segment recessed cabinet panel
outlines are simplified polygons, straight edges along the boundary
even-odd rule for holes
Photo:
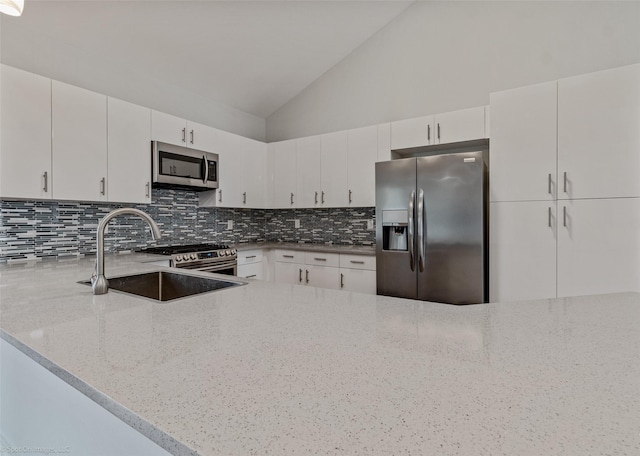
[[[297,191],[298,199],[296,207],[305,208],[321,207],[321,142],[320,135],[302,138],[296,140],[297,156]]]
[[[586,295],[630,291],[640,292],[640,198],[617,198],[615,199],[592,199],[565,201],[558,201],[558,297]]]
[[[321,138],[321,203],[322,207],[344,207],[348,206],[348,193],[347,156],[348,152],[347,131],[341,131],[322,135]]]
[[[557,156],[557,81],[494,93],[490,97],[492,118],[490,138],[490,197],[491,201],[508,201],[555,200],[557,190],[556,168]]]
[[[5,197],[50,199],[52,194],[51,155],[51,80],[40,76],[10,67],[2,65],[1,70],[2,129],[0,151],[0,196]]]
[[[375,206],[375,165],[378,155],[378,126],[372,126],[348,131],[348,177],[349,205],[352,207],[370,207]]]
[[[53,187],[53,198],[65,200],[94,201],[106,201],[108,193],[107,170],[107,97],[103,95],[53,80],[52,87],[53,171],[55,181]]]
[[[496,302],[548,298],[556,297],[556,231],[558,220],[555,201],[542,202],[498,202],[490,204],[490,302]]]
[[[108,194],[109,201],[132,203],[151,203],[151,113],[150,109],[112,98],[108,98],[108,169],[107,176],[110,184]]]
[[[559,184],[558,199],[587,198],[640,197],[640,64],[563,79],[558,82],[558,178]]]

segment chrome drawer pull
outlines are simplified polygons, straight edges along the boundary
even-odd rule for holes
[[[294,258],[294,256],[292,255],[281,255],[285,258]]]
[[[257,258],[256,257],[256,255],[254,255],[245,257],[247,259]]]
[[[325,258],[314,257],[314,260],[319,261],[327,261],[327,259]]]
[[[252,274],[254,275],[249,275],[245,277],[247,278],[253,278],[257,276],[256,274]]]
[[[366,262],[362,261],[350,260],[351,263],[356,264],[363,264]]]

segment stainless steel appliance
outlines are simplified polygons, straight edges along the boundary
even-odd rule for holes
[[[207,244],[194,244],[192,245],[182,245],[162,247],[154,247],[141,250],[140,252],[145,253],[170,256],[170,267],[187,269],[237,276],[237,250],[227,245]]]
[[[377,294],[455,304],[483,303],[488,301],[487,149],[408,158],[376,163],[376,238]]]
[[[153,184],[156,188],[160,187],[183,188],[194,190],[208,190],[218,188],[218,154],[192,149],[156,141],[152,141],[152,164]]]

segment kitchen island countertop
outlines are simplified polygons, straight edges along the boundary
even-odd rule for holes
[[[90,276],[94,259],[86,259],[0,266],[0,300],[2,337],[174,454],[227,455],[273,454],[374,455],[588,455],[599,454],[638,455],[640,446],[640,293],[630,293],[462,307],[252,280],[248,285],[161,304],[116,292],[93,297],[90,287],[75,283]],[[142,262],[156,257],[135,254],[106,256],[107,277],[164,268]]]

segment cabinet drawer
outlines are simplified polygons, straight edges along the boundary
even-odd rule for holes
[[[241,265],[238,266],[238,276],[245,278],[253,278],[263,280],[263,262],[256,262],[258,263],[253,263]]]
[[[376,267],[376,256],[366,255],[340,254],[340,268],[360,269],[371,270],[375,271]]]
[[[262,262],[263,256],[263,250],[259,249],[255,250],[250,250],[238,252],[238,265],[240,266],[246,264],[257,263]]]
[[[309,265],[313,265],[333,267],[339,267],[339,254],[335,253],[306,252],[305,253],[305,264]]]
[[[304,263],[304,252],[292,250],[285,250],[279,249],[275,251],[275,261],[278,262],[303,263]]]

